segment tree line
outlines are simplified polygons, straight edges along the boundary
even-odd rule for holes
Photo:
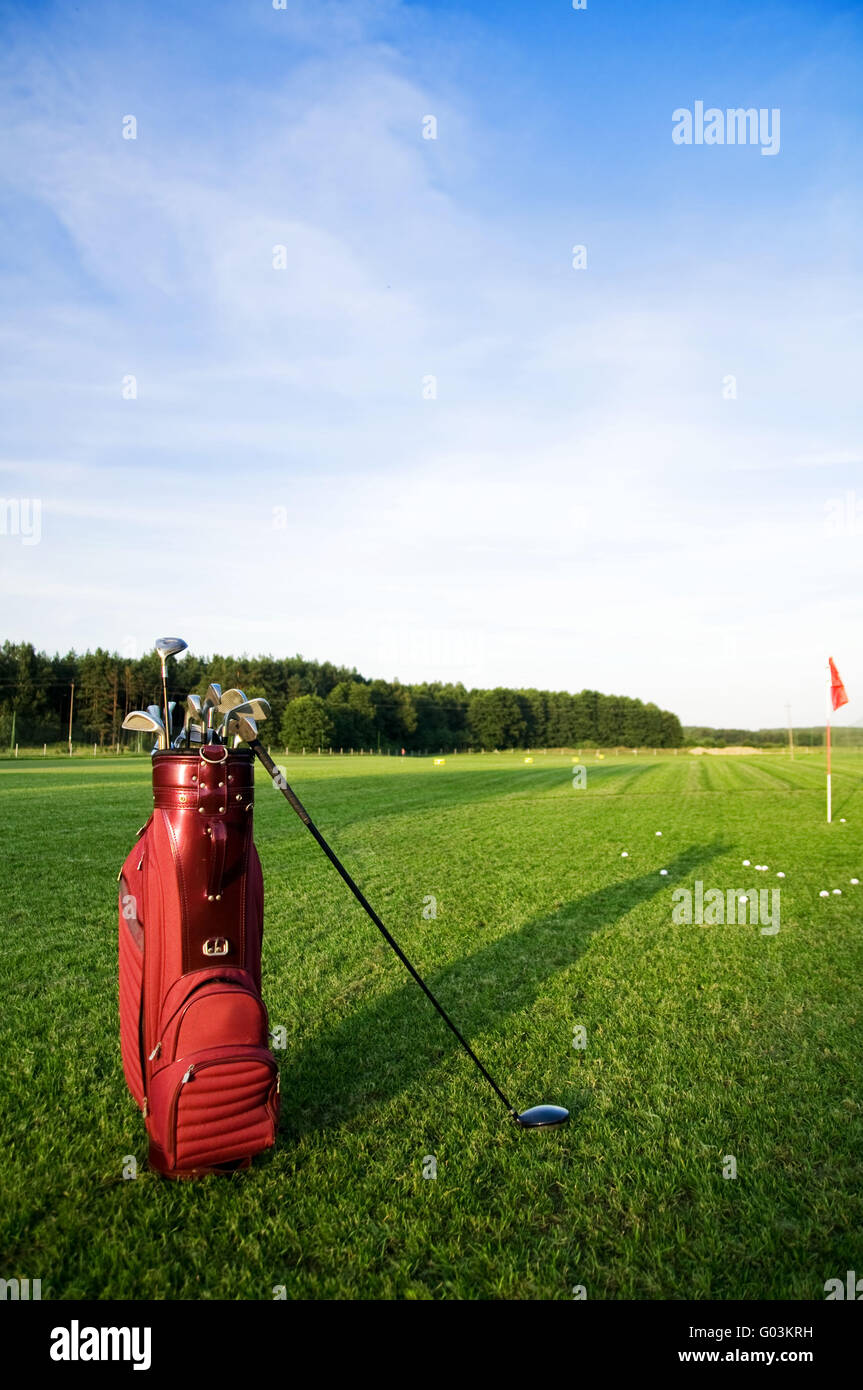
[[[576,693],[530,689],[468,689],[460,683],[405,683],[366,678],[348,667],[296,657],[197,656],[189,651],[181,661],[169,660],[169,698],[183,700],[190,691],[203,695],[211,682],[242,688],[250,696],[265,696],[272,706],[272,720],[267,726],[268,741],[292,748],[359,748],[414,752],[472,748],[589,747],[678,747],[684,740],[678,716],[638,699],[585,690]],[[121,732],[122,719],[129,710],[162,703],[159,663],[154,652],[134,658],[103,650],[49,656],[29,644],[4,642],[0,651],[0,739],[6,747],[13,738],[23,746],[66,741],[71,709],[73,742],[96,743],[103,747],[130,742],[132,737]]]
[[[788,727],[765,728],[754,730],[700,726],[683,726],[684,747],[698,746],[716,748],[732,746],[768,747],[788,744]],[[825,725],[793,728],[794,745],[798,747],[822,747],[825,742]],[[835,746],[859,746],[863,741],[863,731],[857,726],[834,726],[832,730],[832,741]]]

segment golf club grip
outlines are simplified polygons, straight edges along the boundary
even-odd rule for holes
[[[465,1039],[385,926],[360,889],[317,828],[302,804],[259,741],[255,740],[250,745],[255,755],[267,771],[274,785],[278,787],[375,925],[430,1001],[495,1092],[516,1119],[518,1113],[507,1097],[488,1072]]]

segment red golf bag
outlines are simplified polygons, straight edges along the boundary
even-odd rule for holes
[[[210,743],[195,751],[156,753],[153,757],[153,811],[119,875],[119,977],[121,1049],[126,1081],[147,1122],[150,1167],[166,1176],[184,1178],[248,1167],[252,1156],[274,1145],[278,1121],[278,1070],[269,1046],[269,1020],[260,994],[263,893],[261,866],[253,840],[253,753]]]

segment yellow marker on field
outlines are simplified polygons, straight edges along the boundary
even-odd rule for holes
[[[533,757],[525,757],[524,759],[524,763],[527,764],[532,764],[534,760],[533,761]]]
[[[437,758],[433,760],[435,766],[442,765],[446,762],[444,758]]]

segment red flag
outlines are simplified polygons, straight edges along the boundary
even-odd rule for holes
[[[848,699],[846,691],[833,660],[831,656],[829,659],[830,677],[830,692],[833,711],[844,705],[848,703]]]

